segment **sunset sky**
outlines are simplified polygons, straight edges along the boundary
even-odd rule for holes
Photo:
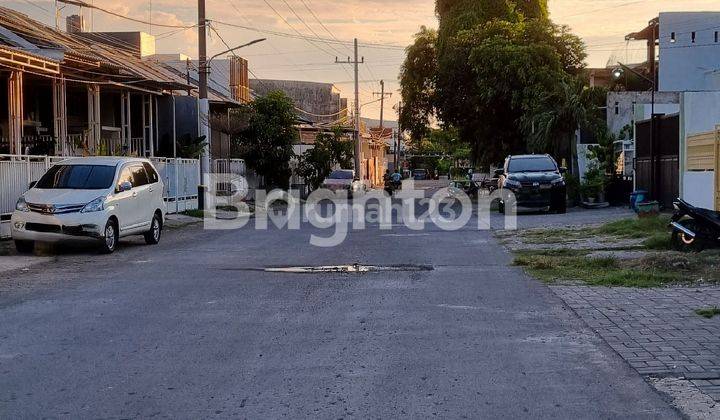
[[[352,98],[352,68],[334,64],[335,56],[347,56],[352,51],[346,46],[259,33],[226,25],[220,22],[292,34],[300,33],[345,41],[357,37],[360,42],[382,44],[381,48],[364,47],[360,50],[367,63],[361,67],[362,103],[373,101],[372,92],[379,89],[378,79],[385,79],[387,90],[395,92],[387,109],[399,100],[397,77],[404,54],[401,48],[407,45],[421,25],[437,27],[433,0],[243,0],[207,0],[207,18],[218,21],[213,26],[232,47],[262,36],[269,40],[241,52],[250,62],[252,72],[256,77],[315,81],[336,83],[346,97]],[[643,28],[659,11],[685,11],[720,10],[718,0],[550,0],[551,17],[557,23],[569,25],[587,43],[589,66],[605,66],[609,60],[630,62],[642,60],[643,44],[626,44],[623,39],[625,34]],[[192,25],[197,22],[196,1],[156,0],[151,2],[144,0],[94,0],[94,4],[126,16],[159,24],[178,25]],[[84,13],[94,30],[143,30],[158,36],[157,51],[161,53],[182,53],[197,57],[197,29],[183,30],[135,23],[97,11],[91,15],[86,9]],[[54,25],[54,0],[0,0],[0,4],[23,12],[38,20]],[[364,117],[376,118],[379,113],[379,103],[364,105],[362,111]],[[210,55],[226,49],[214,32],[209,43]],[[62,11],[64,28],[64,16],[78,13],[77,6],[67,6]],[[391,110],[385,118],[396,119]]]

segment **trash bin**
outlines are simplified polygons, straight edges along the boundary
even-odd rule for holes
[[[637,212],[639,209],[638,205],[646,201],[648,194],[648,192],[644,190],[636,190],[630,194],[630,208]]]

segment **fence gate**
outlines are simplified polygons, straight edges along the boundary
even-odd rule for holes
[[[679,196],[679,119],[677,115],[656,117],[654,131],[650,120],[636,123],[636,150],[635,171],[636,189],[649,191],[652,197],[666,208],[672,208],[673,201]]]

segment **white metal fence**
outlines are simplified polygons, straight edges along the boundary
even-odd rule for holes
[[[54,164],[66,159],[67,157],[19,155],[0,155],[0,220],[3,224],[0,228],[0,237],[6,237],[8,233],[8,226],[9,217],[15,207],[17,199],[27,190],[30,183],[38,179]],[[200,169],[199,160],[193,159],[150,158],[163,180],[165,187],[164,196],[168,206],[168,213],[176,213],[198,208],[198,186],[200,182]]]
[[[55,163],[67,158],[44,156],[20,155],[0,155],[0,215],[10,214],[14,209],[17,199],[21,195],[28,189],[29,183],[36,181]]]
[[[245,176],[247,171],[245,161],[241,159],[214,159],[213,162],[213,167],[214,173],[220,173],[235,174]]]
[[[194,210],[198,208],[198,185],[200,185],[200,169],[199,160],[195,159],[169,158],[160,158],[156,157],[150,159],[158,171],[160,176],[163,180],[165,189],[164,196],[167,203],[169,213],[178,213],[189,210]]]

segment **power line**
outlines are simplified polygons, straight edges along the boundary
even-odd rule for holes
[[[289,22],[285,17],[281,14],[270,4],[268,0],[262,0],[282,21],[295,32],[303,39],[324,53],[333,56],[333,54],[324,49],[318,45],[314,42],[312,37],[306,35],[301,32],[292,25]],[[316,38],[315,41],[319,41]]]
[[[636,0],[634,1],[630,1],[617,5],[609,7],[605,7],[592,10],[573,14],[564,16],[562,18],[566,18],[579,16],[598,12],[607,10],[611,10],[616,9],[620,7],[624,7],[649,1],[650,0]]]
[[[93,9],[98,10],[116,17],[147,25],[169,28],[177,28],[190,29],[198,25],[188,25],[184,26],[178,25],[160,24],[134,18],[114,12],[110,10],[82,1],[78,0],[56,0],[59,2],[71,5]]]
[[[285,32],[262,29],[250,26],[246,26],[222,21],[217,20],[213,20],[213,22],[218,24],[241,29],[283,37],[315,41],[325,41],[331,43],[350,46],[353,45],[353,41],[337,41],[333,39],[323,38],[317,38],[300,33],[299,35],[292,34]],[[368,43],[359,43],[358,45],[365,48],[385,49],[394,50],[399,50],[404,51],[406,47],[394,44]]]
[[[36,3],[38,2],[31,0],[22,0],[26,3],[37,8],[46,12],[47,13],[52,13],[48,9]]]
[[[305,0],[300,0],[303,5],[313,17],[321,26],[331,37],[334,41],[341,42],[333,33],[322,21],[316,14],[308,4]]]
[[[283,2],[290,10],[294,15],[316,38],[320,39],[320,37],[310,25],[302,18],[288,2],[287,0],[282,0]],[[338,50],[332,45],[326,42],[324,42],[328,47],[340,55],[345,54]]]
[[[229,49],[231,48],[230,46],[224,39],[220,34],[218,30],[211,25],[207,26],[215,33],[223,44]],[[267,90],[271,90],[271,88],[265,84],[265,82],[261,79],[248,67],[248,72]],[[313,113],[304,110],[296,106],[293,106],[296,110],[303,113],[307,115],[314,116]],[[335,114],[328,115],[328,117],[338,115],[346,110],[342,110]],[[230,52],[236,57],[238,57],[234,51]]]

